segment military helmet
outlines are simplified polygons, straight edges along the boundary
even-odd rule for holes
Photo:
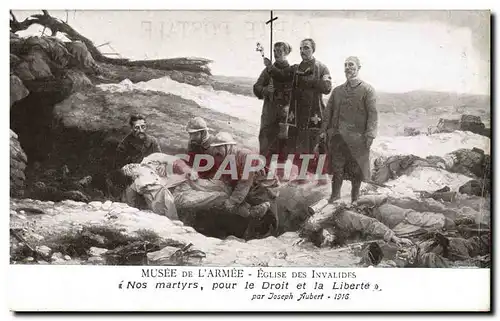
[[[214,137],[213,141],[210,146],[213,147],[225,145],[235,145],[237,144],[234,140],[231,134],[226,132],[218,132]]]
[[[191,119],[190,119],[187,125],[187,127],[186,129],[188,133],[193,133],[205,130],[209,130],[206,123],[204,119],[200,117],[195,117]]]

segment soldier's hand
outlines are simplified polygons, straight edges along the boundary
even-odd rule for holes
[[[373,137],[367,136],[365,136],[365,141],[367,149],[368,148],[370,148],[373,142]]]
[[[268,67],[272,66],[272,64],[271,60],[265,57],[264,56],[263,61],[265,66]]]
[[[274,90],[274,86],[272,82],[270,82],[270,83],[267,87],[268,94],[269,93],[274,93],[275,89]]]
[[[393,236],[393,241],[399,246],[409,246],[413,245],[413,242],[410,240],[406,238],[400,238],[395,236],[394,238]]]

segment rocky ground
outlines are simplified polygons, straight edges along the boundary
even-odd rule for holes
[[[355,255],[356,246],[339,249],[319,249],[310,244],[298,244],[299,238],[296,233],[286,233],[280,236],[248,241],[230,237],[224,240],[204,236],[179,221],[171,221],[165,217],[146,211],[141,211],[122,203],[110,202],[95,202],[85,203],[68,200],[58,203],[27,199],[11,199],[11,264],[131,264],[176,265],[181,264],[215,266],[335,266],[340,267],[355,266],[361,259]],[[186,249],[189,244],[193,245]]]
[[[317,266],[343,267],[370,266],[370,261],[366,259],[366,251],[370,242],[352,243],[340,248],[318,248],[311,243],[300,238],[297,232],[287,232],[277,237],[271,237],[246,241],[232,236],[222,239],[204,236],[180,221],[173,221],[149,211],[139,210],[122,203],[107,201],[103,203],[96,201],[86,203],[67,200],[55,203],[28,199],[11,199],[10,219],[11,264],[41,264],[142,265],[188,265],[219,266]],[[404,266],[405,262],[401,259],[396,245],[378,241],[384,257],[376,267],[393,267]],[[468,260],[451,263],[456,267],[477,267],[476,263]]]

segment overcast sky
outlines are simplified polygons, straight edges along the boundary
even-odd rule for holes
[[[344,82],[343,61],[349,55],[358,55],[363,65],[360,75],[380,91],[401,92],[416,90],[429,90],[489,94],[489,72],[490,49],[489,40],[489,13],[484,11],[427,11],[423,12],[399,11],[336,11],[304,12],[276,11],[277,20],[274,26],[273,41],[288,41],[294,49],[289,57],[290,62],[295,63],[300,61],[298,50],[300,40],[306,37],[313,37],[317,42],[316,58],[328,66],[335,84]],[[81,33],[98,44],[110,41],[113,49],[103,46],[102,51],[118,51],[122,56],[135,59],[195,56],[213,59],[212,69],[214,74],[257,78],[263,66],[259,53],[255,51],[256,42],[263,43],[267,56],[269,52],[269,26],[264,24],[269,18],[269,11],[75,11],[70,11],[67,17],[70,24]],[[66,20],[66,12],[50,11],[54,15]],[[27,17],[27,12],[16,12],[19,20]]]

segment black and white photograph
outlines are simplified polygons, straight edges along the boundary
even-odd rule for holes
[[[347,271],[417,269],[487,270],[491,269],[491,203],[492,199],[491,126],[491,11],[485,10],[271,10],[76,10],[70,9],[10,10],[10,266],[135,266],[143,268],[204,267],[196,275],[230,276],[225,268],[341,268]],[[489,284],[484,285],[485,299],[489,297]],[[220,288],[229,289],[235,285],[221,283]]]

